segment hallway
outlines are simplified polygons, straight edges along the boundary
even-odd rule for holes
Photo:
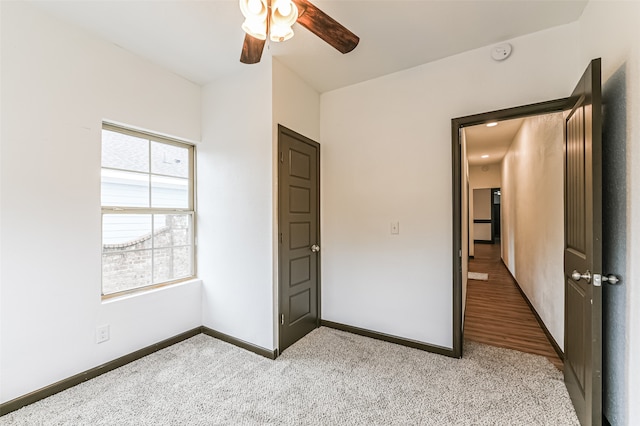
[[[468,283],[464,331],[465,339],[544,356],[559,369],[563,369],[563,363],[556,353],[521,294],[509,272],[501,260],[500,244],[475,244],[474,259],[469,260],[469,272],[489,273],[489,281],[474,280],[469,279]]]

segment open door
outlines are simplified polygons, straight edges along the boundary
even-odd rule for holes
[[[565,355],[564,372],[566,385],[581,424],[586,425],[602,425],[602,283],[616,284],[620,279],[614,275],[602,276],[602,139],[601,60],[597,58],[590,63],[570,98],[566,98],[452,119],[453,198],[454,226],[453,230],[454,300],[453,320],[454,356],[461,356],[463,344],[462,321],[463,316],[461,262],[462,246],[461,217],[461,131],[463,127],[495,121],[524,117],[561,111],[565,111],[565,201],[564,205],[565,217],[564,279],[565,283]]]
[[[579,82],[570,99],[570,105],[565,124],[565,239],[564,262],[565,284],[565,356],[564,373],[566,385],[582,426],[600,425],[602,421],[602,283],[602,265],[602,168],[601,157],[602,145],[601,100],[601,65],[600,58],[592,61]]]

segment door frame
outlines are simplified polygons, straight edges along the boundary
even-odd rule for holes
[[[462,245],[469,242],[462,242],[462,167],[461,132],[463,128],[489,122],[520,118],[557,112],[566,110],[570,98],[562,98],[554,100],[477,114],[451,119],[452,139],[452,171],[453,239],[452,243],[453,275],[453,356],[459,358],[463,356],[463,339],[464,341],[462,310],[463,303],[462,296]]]
[[[277,355],[279,356],[281,352],[280,319],[282,309],[281,274],[282,246],[280,243],[281,221],[280,208],[280,178],[283,166],[283,162],[280,158],[280,153],[282,152],[281,135],[287,135],[302,142],[314,147],[317,151],[316,166],[316,177],[317,183],[316,206],[317,223],[316,232],[316,244],[322,247],[321,239],[321,219],[320,212],[321,186],[320,175],[321,153],[321,144],[278,123],[277,144],[277,224],[276,236],[278,245],[277,258],[277,308],[276,317],[277,343]],[[320,327],[321,321],[321,259],[322,249],[317,254],[316,283],[316,307],[317,311],[316,328]]]
[[[496,224],[497,218],[495,214],[495,210],[494,206],[495,206],[494,200],[495,192],[501,190],[501,188],[491,188],[491,222],[492,226],[491,237],[492,244],[495,244],[496,240],[496,228],[499,228],[501,226],[501,222]],[[500,222],[501,220],[501,214],[500,216]],[[498,204],[501,205],[501,203]]]

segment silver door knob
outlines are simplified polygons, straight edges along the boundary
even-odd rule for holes
[[[607,282],[610,284],[614,285],[618,284],[621,280],[615,275],[611,274],[607,275],[603,275],[595,274],[593,276],[594,285],[599,287],[602,283]]]
[[[571,273],[571,278],[576,282],[580,280],[580,279],[584,279],[587,283],[590,283],[591,281],[592,276],[589,270],[588,270],[583,274],[575,270]]]
[[[610,284],[614,285],[618,284],[621,280],[615,275],[611,274],[607,275],[603,275],[602,280],[603,282],[607,282]]]
[[[310,248],[313,253],[316,253],[320,251],[320,247],[317,245],[315,244],[310,247],[312,248]]]

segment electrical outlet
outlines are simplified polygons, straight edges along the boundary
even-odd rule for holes
[[[96,343],[101,343],[109,340],[110,336],[110,326],[108,325],[104,325],[96,328]]]

